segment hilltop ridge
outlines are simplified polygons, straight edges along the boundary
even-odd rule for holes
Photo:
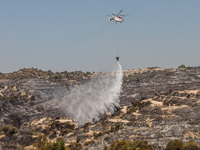
[[[8,74],[0,74],[0,146],[3,149],[16,149],[22,147],[32,147],[41,140],[41,135],[53,142],[62,137],[66,145],[75,145],[83,148],[94,149],[103,149],[111,145],[112,141],[124,139],[128,141],[145,140],[156,150],[164,149],[170,140],[178,139],[186,143],[193,140],[200,145],[199,131],[200,125],[199,119],[200,97],[200,67],[181,67],[177,69],[163,69],[155,67],[136,70],[129,70],[123,71],[123,85],[120,100],[120,104],[122,107],[113,114],[104,114],[101,120],[93,123],[87,123],[81,127],[76,124],[72,119],[64,115],[60,110],[58,105],[55,105],[55,98],[59,99],[58,95],[62,97],[62,94],[71,86],[75,87],[80,86],[91,79],[96,77],[101,73],[88,73],[78,72],[70,73],[66,72],[60,73],[55,73],[48,71],[43,71],[36,69],[24,69]],[[9,134],[3,130],[7,125],[13,125],[13,131]]]

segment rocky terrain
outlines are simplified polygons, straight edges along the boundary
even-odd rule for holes
[[[200,145],[200,118],[200,67],[181,67],[178,69],[171,69],[149,68],[138,70],[128,70],[123,72],[123,88],[120,99],[121,104],[121,108],[113,114],[104,114],[99,122],[87,123],[83,126],[79,126],[71,119],[63,115],[53,100],[59,99],[58,95],[62,97],[62,95],[69,86],[80,86],[92,78],[94,78],[99,74],[93,73],[89,73],[78,72],[70,73],[66,72],[58,73],[54,73],[50,71],[43,71],[35,69],[23,69],[13,73],[5,74],[0,74],[0,149],[30,149],[34,147],[40,149],[39,146],[42,141],[44,146],[45,141],[54,143],[57,139],[62,138],[69,149],[106,149],[116,140],[120,140],[124,139],[128,141],[145,140],[152,145],[152,149],[160,150],[165,149],[169,140],[179,139],[185,143],[192,140]]]

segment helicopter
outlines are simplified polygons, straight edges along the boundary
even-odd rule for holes
[[[109,21],[113,21],[112,20],[116,22],[116,23],[120,22],[121,23],[125,20],[120,16],[125,16],[127,15],[123,15],[119,14],[124,10],[120,10],[118,14],[117,15],[113,13],[111,14],[113,15],[110,19],[109,17]]]

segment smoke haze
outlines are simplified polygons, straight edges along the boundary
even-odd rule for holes
[[[122,70],[121,66],[118,61],[117,63],[114,70],[114,71],[100,75],[85,84],[81,85],[80,87],[72,88],[68,91],[66,93],[62,99],[61,106],[63,110],[67,115],[72,117],[75,121],[79,123],[80,125],[86,123],[84,122],[92,121],[92,119],[99,120],[100,115],[106,113],[110,112],[112,113],[115,111],[116,107],[120,107],[119,102],[119,98],[121,90],[122,80]]]

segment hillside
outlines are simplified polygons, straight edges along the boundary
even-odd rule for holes
[[[0,126],[1,130],[0,135],[0,149],[15,149],[24,147],[28,149],[34,146],[37,147],[39,142],[45,143],[45,139],[54,143],[58,138],[62,138],[67,146],[73,149],[73,147],[85,149],[107,149],[112,143],[112,141],[124,139],[128,141],[145,140],[152,145],[153,149],[164,149],[170,140],[179,139],[185,143],[193,140],[200,145],[200,132],[199,127],[200,121],[198,117],[200,112],[200,67],[183,67],[178,69],[149,68],[138,70],[131,70],[123,71],[123,89],[121,93],[120,102],[122,107],[113,114],[104,114],[101,120],[91,123],[87,123],[82,126],[78,126],[71,118],[67,118],[59,109],[58,105],[54,105],[55,96],[59,100],[58,94],[61,98],[65,90],[72,86],[80,86],[89,80],[96,77],[99,74],[93,73],[74,72],[70,73],[66,72],[56,73],[49,71],[43,71],[36,69],[22,69],[16,72],[5,74],[0,74]],[[5,130],[6,126],[9,130]]]
[[[0,80],[6,80],[11,81],[15,80],[24,79],[35,78],[44,79],[47,81],[56,83],[60,83],[66,87],[70,85],[79,84],[80,84],[80,80],[81,81],[92,78],[92,76],[98,75],[98,73],[84,72],[80,71],[68,72],[67,71],[61,72],[52,72],[51,70],[45,71],[39,70],[41,69],[33,68],[23,68],[25,69],[21,69],[15,72],[9,73],[4,73],[6,74],[0,73]]]

